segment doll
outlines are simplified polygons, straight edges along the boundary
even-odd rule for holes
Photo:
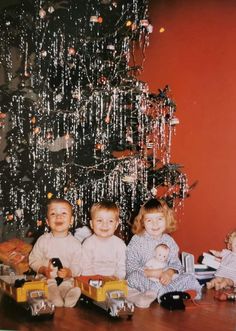
[[[169,254],[169,247],[165,244],[159,244],[155,247],[154,252],[155,250],[155,255],[152,259],[148,260],[145,266],[149,269],[164,269],[167,265],[167,261]],[[159,279],[157,278],[152,278],[152,277],[148,279],[155,281],[159,281]]]
[[[221,259],[220,265],[215,274],[215,276],[211,281],[206,284],[208,289],[214,288],[217,290],[223,289],[228,287],[235,286],[236,284],[236,231],[233,231],[226,236],[225,242],[227,246],[227,249],[223,249],[222,251],[210,250],[210,251],[214,256],[222,258]]]

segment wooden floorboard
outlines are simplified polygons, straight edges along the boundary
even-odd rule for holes
[[[214,290],[204,290],[203,295],[203,299],[195,305],[187,306],[185,311],[169,311],[161,307],[155,302],[147,309],[136,308],[132,319],[128,320],[124,318],[118,319],[114,319],[110,317],[102,310],[95,306],[78,303],[75,308],[56,308],[53,319],[40,321],[29,320],[24,313],[24,310],[5,296],[1,296],[0,305],[0,330],[43,331],[72,331],[76,330],[81,331],[93,330],[100,331],[105,331],[109,330],[116,331],[120,330],[125,331],[193,331],[207,330],[212,331],[236,331],[236,302],[227,301],[223,302],[214,299]]]

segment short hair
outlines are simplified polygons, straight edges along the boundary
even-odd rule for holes
[[[175,231],[177,227],[177,222],[174,216],[173,210],[170,208],[164,200],[159,200],[154,198],[147,201],[147,202],[142,205],[137,216],[135,217],[134,222],[132,226],[132,232],[135,234],[141,234],[143,233],[145,229],[144,224],[144,215],[148,213],[156,213],[158,212],[163,213],[164,217],[166,221],[166,228],[165,232],[170,233]]]
[[[72,213],[73,213],[73,207],[71,203],[67,200],[62,198],[52,198],[54,199],[49,199],[47,203],[46,210],[46,215],[48,212],[48,210],[50,206],[54,203],[58,204],[62,203],[66,203],[70,208]]]
[[[225,243],[226,243],[228,249],[231,250],[232,248],[232,242],[235,237],[236,239],[236,230],[233,231],[230,232],[230,234],[229,232],[225,239]]]
[[[119,220],[119,212],[120,214],[119,208],[115,203],[107,200],[104,200],[93,204],[90,210],[90,218],[93,219],[96,213],[100,210],[102,210],[111,211],[115,213],[115,217]]]

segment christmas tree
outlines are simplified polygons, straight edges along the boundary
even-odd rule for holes
[[[7,136],[6,158],[1,162],[1,176],[0,183],[2,212],[6,224],[17,229],[19,236],[32,235],[36,231],[44,228],[46,201],[53,197],[61,197],[70,201],[75,208],[75,228],[88,222],[88,212],[93,202],[103,199],[108,199],[117,203],[121,210],[121,235],[126,241],[129,236],[129,220],[144,201],[151,197],[162,197],[172,206],[177,206],[188,194],[189,189],[186,176],[181,170],[181,165],[171,163],[171,140],[178,120],[175,115],[176,106],[170,95],[169,87],[165,86],[156,93],[151,93],[146,83],[138,79],[138,74],[142,72],[145,52],[153,28],[149,20],[148,0],[59,0],[55,1],[25,0],[3,9],[0,29],[0,60],[5,74],[5,84],[1,86],[1,114],[9,113],[11,127]],[[17,61],[17,70],[13,69]]]

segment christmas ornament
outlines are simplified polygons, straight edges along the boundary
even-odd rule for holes
[[[39,17],[41,18],[45,18],[47,13],[46,12],[42,7],[39,11]]]
[[[72,56],[73,56],[77,53],[76,52],[75,48],[71,47],[69,47],[68,50],[68,54]]]
[[[11,222],[21,235],[29,228],[33,236],[46,219],[45,208],[47,200],[55,197],[64,198],[71,202],[74,208],[75,219],[74,227],[80,227],[88,223],[88,211],[93,203],[103,199],[115,201],[120,207],[122,223],[120,229],[120,235],[126,240],[129,236],[129,225],[127,220],[147,198],[154,196],[160,197],[165,186],[164,198],[175,208],[183,205],[182,201],[188,195],[188,184],[187,179],[180,166],[170,163],[172,141],[178,122],[175,105],[168,86],[151,93],[146,83],[139,80],[138,75],[142,71],[152,26],[149,22],[147,0],[118,1],[108,0],[89,1],[85,0],[47,1],[35,0],[34,6],[21,6],[20,11],[15,11],[14,18],[5,11],[0,22],[0,54],[4,75],[8,80],[5,85],[8,97],[1,101],[1,113],[7,112],[11,125],[7,138],[7,156],[0,170],[0,190],[5,193],[0,196],[0,204],[4,219],[12,218]],[[12,58],[21,59],[17,73],[13,71]],[[140,51],[141,56],[136,56],[136,51]],[[13,54],[16,49],[17,55]]]
[[[53,197],[53,193],[49,192],[48,191],[47,198],[50,199]]]

